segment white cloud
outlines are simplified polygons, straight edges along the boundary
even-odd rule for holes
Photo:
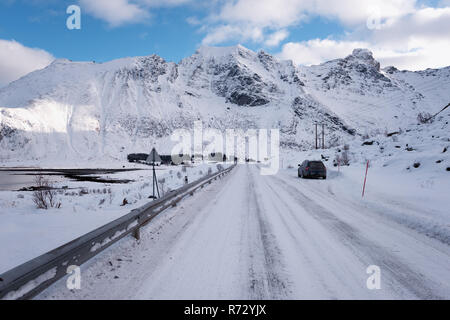
[[[286,30],[279,30],[269,35],[264,44],[269,47],[272,47],[277,46],[290,35],[289,34]]]
[[[192,0],[79,0],[82,10],[83,10],[97,18],[104,20],[112,27],[117,27],[122,25],[140,23],[146,20],[150,17],[150,8],[161,7],[171,7],[186,4]]]
[[[306,65],[317,64],[328,60],[345,56],[351,53],[354,48],[361,47],[370,49],[374,54],[375,58],[380,61],[383,66],[393,65],[401,69],[416,70],[445,67],[450,65],[450,39],[447,34],[450,27],[450,8],[423,8],[398,19],[392,23],[385,25],[380,30],[374,30],[362,35],[357,33],[348,35],[341,40],[319,39],[295,43],[287,43],[282,48],[279,57],[285,59],[290,59],[297,63]]]
[[[106,21],[111,27],[115,27],[129,23],[138,23],[149,17],[149,13],[139,5],[126,0],[79,0],[82,10],[98,18]]]
[[[277,55],[280,59],[293,60],[295,64],[304,65],[316,65],[326,61],[344,57],[352,53],[353,49],[358,48],[366,48],[372,51],[375,59],[379,60],[383,67],[392,65],[400,69],[404,69],[413,71],[418,70],[423,70],[429,68],[438,68],[445,67],[450,65],[450,60],[448,54],[450,51],[450,41],[433,41],[426,44],[419,48],[412,48],[408,50],[395,50],[388,47],[361,41],[338,41],[326,39],[316,39],[297,43],[288,43],[283,46],[281,52]]]
[[[213,45],[222,43],[233,40],[238,38],[244,41],[262,42],[263,38],[263,32],[261,28],[251,26],[247,26],[221,25],[210,30],[202,42],[203,45]]]
[[[139,2],[140,2],[147,5],[151,7],[167,7],[176,6],[184,4],[191,2],[191,0],[139,0]]]
[[[310,65],[319,64],[323,62],[343,57],[352,53],[353,49],[367,47],[370,45],[364,42],[350,41],[336,41],[328,39],[315,39],[307,41],[296,43],[291,42],[284,45],[281,52],[278,56],[282,59],[289,60],[293,60],[295,64]]]
[[[281,0],[277,1],[269,0],[240,0],[236,1],[230,1],[224,4],[216,18],[217,20],[228,23],[244,23],[264,27],[284,27],[298,22],[301,17],[301,12],[308,0],[304,1],[296,0]]]
[[[0,87],[5,85],[31,72],[48,66],[55,58],[49,53],[43,50],[39,49],[26,47],[19,43],[13,40],[9,41],[0,39]]]
[[[186,21],[188,24],[196,26],[201,25],[202,22],[196,17],[192,16],[186,19]]]
[[[315,0],[310,10],[311,13],[321,16],[335,18],[347,25],[352,25],[366,22],[368,18],[375,16],[380,19],[393,19],[398,18],[415,11],[416,0],[343,0],[337,1]]]
[[[334,19],[347,26],[355,26],[361,23],[365,24],[369,18],[381,21],[385,24],[389,24],[397,19],[414,11],[416,0],[342,0],[338,1],[320,0],[239,0],[221,2],[217,13],[210,15],[205,21],[207,34],[205,43],[218,43],[222,41],[212,39],[217,33],[219,24],[221,30],[234,30],[227,36],[222,36],[226,41],[233,39],[242,42],[249,38],[248,34],[252,33],[252,30],[258,29],[262,31],[262,36],[255,41],[271,46],[276,46],[286,38],[287,28],[306,22],[311,18],[317,16]]]

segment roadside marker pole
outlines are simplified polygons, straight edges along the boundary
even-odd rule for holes
[[[365,189],[367,177],[369,165],[369,161],[368,159],[366,167],[366,171],[364,181],[363,189],[362,193],[362,197],[364,197],[365,193]]]

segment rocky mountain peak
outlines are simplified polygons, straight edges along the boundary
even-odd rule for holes
[[[362,63],[373,67],[376,71],[380,72],[380,63],[374,59],[373,54],[370,50],[358,48],[359,49],[354,49],[352,53],[348,58],[350,61],[350,59],[354,59],[358,60],[359,63]]]

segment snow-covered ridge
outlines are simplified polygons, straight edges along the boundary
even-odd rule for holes
[[[255,52],[240,46],[222,48],[200,47],[196,53],[177,64],[168,62],[156,55],[119,59],[105,63],[75,62],[63,59],[55,61],[45,69],[33,72],[0,90],[0,161],[7,163],[24,160],[35,161],[45,160],[65,161],[76,158],[87,160],[102,158],[124,160],[128,153],[147,151],[153,144],[165,151],[170,150],[169,137],[174,129],[192,127],[194,120],[202,119],[205,126],[220,128],[280,128],[283,147],[306,149],[312,146],[314,121],[323,122],[327,127],[327,141],[334,144],[341,143],[358,135],[406,127],[415,122],[419,112],[433,112],[449,102],[450,82],[450,68],[417,72],[399,71],[394,68],[382,69],[369,50],[357,49],[347,57],[309,67],[297,67],[290,61],[281,61],[263,51]]]

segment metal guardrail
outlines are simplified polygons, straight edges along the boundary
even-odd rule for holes
[[[230,172],[236,166],[234,165],[228,168],[205,177],[182,187],[157,200],[151,202],[117,219],[70,242],[14,268],[0,275],[0,299],[31,299],[58,280],[67,275],[67,268],[72,265],[80,266],[87,261],[102,251],[126,236],[132,234],[136,239],[140,239],[140,228],[147,224],[160,213],[170,207],[174,206],[185,197],[194,193],[198,189]]]

